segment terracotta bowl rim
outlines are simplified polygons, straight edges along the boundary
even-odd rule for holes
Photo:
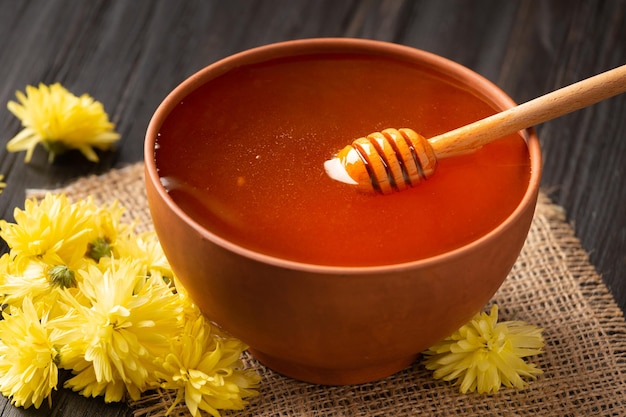
[[[409,46],[376,40],[355,38],[309,38],[284,41],[256,47],[242,51],[221,59],[205,67],[188,77],[170,92],[158,106],[149,123],[144,144],[144,157],[146,181],[150,181],[156,190],[160,199],[166,203],[167,207],[204,238],[225,249],[250,259],[283,268],[322,274],[344,275],[365,274],[377,274],[419,268],[425,268],[467,255],[490,240],[507,231],[523,214],[530,206],[535,204],[540,185],[542,164],[541,152],[539,140],[533,128],[525,129],[522,133],[527,142],[531,161],[531,174],[528,186],[521,201],[510,215],[494,229],[473,241],[451,251],[430,257],[401,263],[366,266],[343,266],[306,263],[285,259],[255,251],[234,243],[206,229],[181,209],[163,187],[158,176],[154,152],[155,141],[160,127],[173,108],[186,96],[208,80],[239,66],[285,56],[291,56],[297,50],[303,54],[318,52],[343,51],[368,52],[416,60],[438,69],[445,68],[445,75],[464,83],[471,81],[474,92],[485,93],[485,98],[504,109],[517,105],[503,90],[481,75],[454,61],[436,54]]]

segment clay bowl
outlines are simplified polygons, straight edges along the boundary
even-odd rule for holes
[[[158,108],[148,127],[145,145],[145,166],[147,195],[154,226],[169,262],[181,281],[208,318],[250,346],[251,353],[266,366],[287,376],[313,383],[336,385],[361,383],[386,377],[410,365],[422,351],[450,334],[483,308],[503,282],[518,257],[530,227],[540,183],[541,161],[539,142],[533,130],[522,131],[528,146],[531,160],[531,175],[527,189],[515,211],[492,231],[472,242],[449,252],[425,259],[393,265],[361,267],[324,266],[297,262],[266,255],[231,242],[202,226],[173,200],[160,181],[155,160],[155,141],[162,125],[174,107],[193,91],[208,81],[239,66],[275,58],[310,52],[358,51],[383,55],[426,64],[477,92],[497,109],[512,107],[514,103],[507,95],[487,80],[464,67],[438,56],[408,47],[368,40],[344,39],[312,39],[286,42],[245,51],[212,64],[192,76],[171,92]]]

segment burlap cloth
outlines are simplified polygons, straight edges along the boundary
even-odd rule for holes
[[[545,352],[533,359],[545,373],[523,390],[504,389],[495,395],[459,394],[456,387],[437,380],[418,362],[409,368],[381,381],[354,386],[330,387],[312,385],[285,378],[264,367],[247,354],[243,358],[246,366],[256,368],[262,377],[259,396],[253,399],[244,411],[223,413],[229,416],[261,416],[268,417],[305,416],[309,417],[453,415],[472,416],[626,416],[626,320],[589,260],[569,225],[565,221],[563,211],[542,193],[525,247],[511,273],[493,299],[500,306],[500,317],[504,320],[515,318],[544,328]],[[81,179],[61,190],[74,200],[92,195],[97,202],[108,202],[117,199],[125,206],[127,221],[138,220],[138,231],[152,229],[143,184],[143,165],[139,163],[98,176]],[[160,392],[148,395],[141,401],[131,404],[136,417],[162,416],[173,400],[168,394]],[[171,414],[176,417],[186,415],[184,407],[179,407]]]

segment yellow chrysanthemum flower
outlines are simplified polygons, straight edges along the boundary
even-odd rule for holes
[[[3,181],[4,177],[4,175],[0,174],[0,194],[2,193],[7,184]]]
[[[171,341],[180,332],[182,308],[178,302],[178,297],[159,276],[147,277],[141,273],[139,264],[128,258],[111,264],[104,272],[94,264],[79,272],[82,276],[78,286],[84,300],[75,297],[67,290],[62,299],[71,309],[71,313],[55,324],[65,333],[62,367],[74,370],[77,375],[66,382],[66,386],[84,394],[105,395],[105,401],[120,401],[124,392],[119,389],[121,383],[133,399],[138,399],[140,394],[150,383],[155,370],[155,358],[165,356],[169,350]]]
[[[56,388],[58,380],[58,372],[59,354],[54,342],[54,330],[49,330],[46,313],[40,317],[30,298],[25,297],[21,309],[12,308],[10,314],[4,313],[4,319],[0,321],[0,392],[11,399],[12,404],[27,408],[33,405],[38,408],[46,397],[50,400],[51,391]]]
[[[55,269],[37,260],[32,260],[17,273],[9,253],[5,254],[0,260],[0,299],[3,306],[3,311],[11,312],[13,308],[21,308],[22,304],[26,298],[30,299],[36,306],[39,314],[47,313],[51,318],[64,313],[66,309],[64,305],[58,302],[60,295],[59,289],[75,286],[66,281],[60,282],[55,276]],[[62,271],[67,268],[59,267]],[[5,260],[9,261],[5,267]]]
[[[4,296],[3,303],[5,304],[18,306],[22,304],[22,300],[26,297],[36,300],[50,291],[50,283],[46,274],[47,265],[36,260],[31,260],[18,272],[14,271],[13,264],[9,264],[9,268],[6,269],[2,275],[2,279],[0,282],[0,294]]]
[[[166,280],[171,280],[174,275],[155,233],[153,232],[147,232],[137,235],[133,235],[126,239],[119,239],[115,247],[115,256],[122,258],[127,257],[138,260],[141,264],[146,276],[157,273],[162,275]]]
[[[120,258],[119,251],[115,250],[118,245],[123,245],[125,240],[130,240],[134,238],[134,233],[130,224],[121,223],[124,208],[119,205],[117,200],[107,206],[98,207],[94,204],[91,209],[93,225],[93,232],[91,235],[86,255],[97,262],[106,257],[115,257]]]
[[[203,315],[200,309],[194,301],[192,300],[187,291],[178,278],[174,275],[173,283],[177,294],[179,298],[179,302],[183,309],[183,319],[185,322],[190,321],[196,321],[197,317]],[[218,334],[219,330],[216,326],[213,327],[214,334]]]
[[[240,356],[246,346],[204,320],[200,311],[177,281],[154,232],[136,235],[132,225],[122,223],[123,208],[116,203],[98,208],[90,197],[72,204],[64,195],[48,194],[42,201],[27,200],[24,210],[14,210],[15,224],[0,219],[0,237],[6,241],[10,251],[0,257],[0,299],[6,320],[0,320],[0,392],[11,397],[14,404],[20,406],[39,405],[57,385],[57,367],[70,370],[75,375],[64,384],[85,396],[104,396],[105,402],[120,401],[127,396],[136,401],[147,389],[175,389],[179,397],[176,402],[182,406],[182,401],[195,416],[201,409],[218,416],[220,409],[241,409],[247,398],[255,395],[259,378],[253,370],[243,370]]]
[[[498,306],[493,305],[489,314],[480,312],[473,319],[450,336],[424,352],[426,368],[434,371],[434,378],[457,382],[460,392],[464,393],[476,391],[480,393],[496,393],[502,385],[519,389],[528,385],[523,378],[534,378],[543,372],[534,365],[526,363],[524,358],[539,354],[544,344],[542,329],[532,326],[520,321],[511,321],[498,323]]]
[[[11,152],[26,151],[25,161],[29,162],[36,146],[40,143],[49,151],[49,161],[53,161],[56,155],[70,149],[78,149],[88,160],[98,162],[98,157],[93,148],[104,150],[110,149],[115,142],[119,140],[119,134],[113,131],[114,125],[110,122],[102,104],[87,94],[83,94],[79,97],[75,96],[58,83],[48,86],[40,83],[38,88],[31,86],[26,86],[26,94],[19,91],[15,93],[19,102],[10,101],[6,107],[21,121],[23,129],[7,143],[7,150]]]
[[[72,204],[65,195],[57,195],[49,194],[39,202],[33,199],[26,201],[24,211],[16,208],[14,212],[15,223],[10,223],[5,220],[0,220],[0,237],[5,240],[13,255],[18,258],[36,258],[51,266],[60,265],[72,266],[80,263],[85,253],[90,236],[90,232],[93,230],[90,207],[93,203],[85,200]]]
[[[258,395],[256,388],[260,381],[258,374],[252,370],[243,370],[240,355],[247,347],[236,339],[217,336],[212,333],[213,328],[199,315],[195,321],[187,321],[184,332],[174,345],[171,353],[167,355],[163,364],[164,371],[162,388],[175,390],[177,395],[175,400],[168,411],[168,415],[183,400],[193,417],[201,416],[200,409],[215,417],[221,416],[219,410],[242,410],[247,403],[246,399]]]

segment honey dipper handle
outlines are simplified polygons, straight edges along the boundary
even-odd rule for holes
[[[626,92],[626,64],[616,68],[562,88],[517,106],[462,127],[432,138],[429,141],[438,158],[443,158],[472,151],[494,140],[521,130],[556,118],[625,92]]]

